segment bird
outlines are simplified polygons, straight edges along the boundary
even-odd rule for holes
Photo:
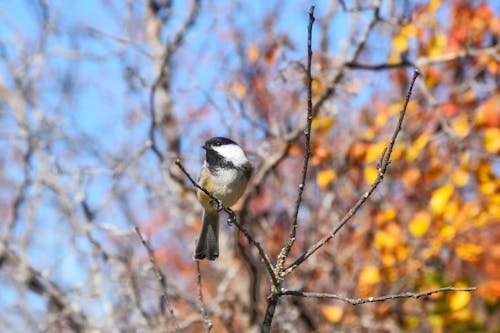
[[[225,137],[213,137],[206,141],[202,147],[205,151],[205,160],[201,168],[200,177],[198,183],[228,208],[235,204],[243,194],[251,176],[253,168],[244,151],[235,141]],[[198,188],[197,193],[197,197],[203,208],[202,227],[196,245],[194,260],[200,260],[207,259],[212,261],[218,258],[219,254],[219,205],[202,190]]]

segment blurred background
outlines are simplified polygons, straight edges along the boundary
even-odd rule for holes
[[[305,151],[303,134],[307,97],[305,68],[309,1],[249,1],[89,0],[85,1],[23,0],[0,2],[0,327],[2,332],[199,332],[207,328],[200,308],[198,273],[192,257],[202,213],[192,186],[173,163],[178,157],[195,179],[205,155],[200,145],[211,136],[229,136],[245,148],[257,170],[244,198],[236,207],[242,224],[260,241],[273,263],[287,239]],[[330,232],[376,178],[378,161],[395,127],[414,67],[421,71],[386,178],[354,218],[331,241],[289,275],[283,288],[330,293],[353,298],[422,291],[446,286],[477,287],[475,292],[438,293],[423,299],[403,299],[355,306],[339,301],[287,296],[280,299],[271,331],[280,332],[499,332],[500,262],[500,3],[496,1],[434,0],[324,0],[316,3],[313,37],[313,106],[312,156],[299,219],[298,235],[287,265]],[[258,332],[271,283],[257,252],[237,230],[221,221],[221,255],[216,262],[200,262],[203,301],[214,332]],[[134,229],[137,225],[147,238],[167,282],[168,311],[160,306],[162,291],[146,251]]]

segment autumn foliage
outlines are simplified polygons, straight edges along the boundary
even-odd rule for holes
[[[473,292],[441,292],[420,299],[406,298],[352,305],[345,301],[314,297],[281,296],[271,328],[272,332],[497,332],[500,325],[500,11],[495,1],[430,0],[406,2],[384,1],[358,5],[351,1],[335,1],[316,9],[317,22],[313,30],[311,159],[298,224],[297,237],[285,264],[290,265],[330,232],[377,178],[381,159],[394,131],[414,68],[422,72],[407,107],[403,127],[394,148],[388,170],[381,184],[348,223],[330,241],[290,273],[283,285],[283,289],[333,294],[349,298],[365,298],[409,292],[416,293],[448,286],[478,288]],[[251,23],[252,28],[209,10],[212,5],[202,4],[194,16],[220,16],[213,42],[225,46],[205,52],[190,44],[189,34],[200,35],[199,23],[186,27],[187,34],[166,63],[171,71],[152,89],[157,75],[153,60],[146,58],[128,80],[132,93],[127,97],[134,108],[122,113],[133,135],[120,141],[109,158],[102,157],[100,142],[85,149],[85,157],[68,148],[64,157],[78,159],[93,158],[87,169],[106,167],[113,171],[98,174],[105,186],[91,189],[93,182],[70,177],[48,161],[50,172],[82,187],[68,193],[51,178],[37,180],[26,173],[30,183],[2,181],[14,225],[28,216],[16,210],[30,209],[26,203],[38,197],[29,190],[37,182],[50,189],[47,198],[85,197],[73,206],[60,204],[55,208],[70,221],[68,210],[79,209],[68,229],[87,243],[82,251],[97,259],[82,266],[87,280],[98,270],[102,281],[100,296],[108,301],[102,311],[90,312],[96,297],[87,291],[85,303],[80,303],[74,285],[66,281],[69,296],[104,332],[115,324],[125,331],[177,331],[199,332],[211,325],[212,332],[257,332],[266,310],[271,282],[258,250],[238,229],[221,221],[221,256],[216,262],[201,262],[198,269],[192,258],[195,238],[201,225],[201,209],[195,199],[193,187],[173,162],[179,157],[195,179],[201,163],[201,141],[214,135],[229,135],[248,151],[256,170],[246,195],[234,208],[240,224],[263,246],[273,265],[287,241],[305,153],[304,134],[307,106],[306,42],[307,12],[303,11],[303,21],[287,21],[278,8],[269,8]],[[171,31],[163,19],[162,1],[150,1],[152,16],[134,13],[142,23],[155,21],[141,37],[149,52],[155,53],[149,34]],[[25,146],[10,151],[18,169],[34,167],[25,151],[43,149]],[[19,251],[30,240],[9,232],[8,250]],[[22,290],[24,281],[14,278],[13,268],[1,268],[1,276]],[[154,262],[133,230],[136,225],[150,243]],[[202,72],[212,75],[208,86],[192,84]],[[155,264],[165,273],[166,289],[162,289],[154,269]],[[247,4],[239,4],[232,15],[245,17]],[[16,90],[1,82],[0,93],[6,96]],[[62,333],[70,319],[57,321]],[[115,319],[103,320],[105,311],[112,311]],[[221,73],[209,74],[213,65]],[[29,188],[24,196],[16,189]],[[180,143],[173,147],[172,134]],[[12,102],[3,109],[16,109]],[[14,268],[16,260],[6,260]],[[44,154],[58,154],[48,149]]]

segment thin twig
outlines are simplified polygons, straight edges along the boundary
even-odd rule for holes
[[[298,215],[301,205],[303,192],[305,187],[308,167],[311,154],[310,140],[311,136],[311,129],[313,116],[312,99],[312,76],[311,72],[312,56],[312,28],[315,20],[314,15],[315,6],[313,4],[309,10],[309,21],[307,29],[308,36],[307,43],[307,122],[306,128],[304,132],[305,138],[305,154],[300,183],[299,182],[297,197],[295,204],[293,216],[293,220],[287,242],[281,251],[278,257],[276,268],[277,274],[279,278],[283,269],[284,263],[295,241],[298,224]]]
[[[306,141],[306,148],[303,167],[293,214],[293,219],[288,239],[286,244],[282,249],[278,257],[275,271],[278,278],[277,283],[272,286],[270,295],[267,300],[268,302],[264,318],[261,327],[261,333],[267,333],[270,331],[275,311],[280,297],[278,292],[280,288],[280,284],[286,276],[282,275],[285,261],[295,241],[298,224],[298,214],[302,200],[302,196],[305,186],[310,155],[311,155],[310,138],[311,128],[313,116],[312,95],[312,76],[311,72],[312,56],[312,28],[315,20],[314,15],[314,3],[309,10],[309,19],[307,29],[308,34],[307,43],[307,67],[306,71],[307,79],[307,114],[306,127],[304,133]]]
[[[200,190],[210,197],[213,201],[217,203],[217,207],[224,211],[229,215],[228,222],[229,224],[233,224],[242,232],[249,242],[256,247],[258,251],[260,256],[263,261],[272,281],[273,285],[278,285],[278,280],[276,275],[272,264],[267,254],[260,243],[254,239],[252,235],[242,225],[238,223],[236,215],[233,210],[223,205],[224,204],[204,187],[194,180],[184,167],[178,158],[175,163],[188,178],[193,185]]]
[[[286,296],[293,296],[306,297],[321,298],[334,299],[346,302],[354,305],[365,304],[363,303],[382,302],[388,300],[406,298],[413,298],[417,299],[422,297],[426,297],[437,293],[449,291],[456,291],[471,292],[476,290],[476,287],[464,288],[459,288],[449,286],[435,289],[434,289],[418,293],[406,292],[399,294],[379,296],[378,297],[356,298],[352,298],[340,296],[335,294],[310,292],[291,290],[282,290],[279,295]]]
[[[197,274],[198,298],[200,309],[201,314],[203,318],[203,320],[206,325],[206,332],[208,333],[212,330],[213,325],[210,319],[206,310],[206,308],[203,301],[202,284],[202,278],[200,268],[200,264],[198,260],[195,261],[196,264]]]
[[[382,181],[390,163],[390,157],[398,135],[401,130],[406,111],[413,89],[415,82],[420,73],[417,68],[415,70],[400,113],[397,125],[392,135],[389,145],[384,149],[378,170],[378,174],[376,179],[369,188],[358,200],[354,205],[341,220],[338,226],[326,236],[320,240],[303,253],[295,262],[285,269],[284,274],[287,275],[296,268],[303,262],[306,260],[335,236],[338,232],[356,213]]]
[[[180,331],[180,327],[174,312],[170,299],[168,295],[168,286],[167,282],[166,277],[158,265],[154,256],[154,252],[151,246],[146,239],[140,230],[138,226],[135,226],[134,229],[139,238],[141,242],[145,248],[148,254],[149,260],[152,265],[161,289],[160,304],[161,311],[164,316],[166,316],[166,309],[170,313],[176,330],[178,332]]]

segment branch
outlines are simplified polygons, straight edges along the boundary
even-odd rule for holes
[[[307,43],[307,120],[307,124],[304,133],[306,141],[306,147],[300,183],[298,187],[298,193],[294,209],[293,220],[286,246],[281,251],[278,257],[276,268],[276,271],[279,277],[283,269],[284,263],[295,241],[298,224],[298,215],[301,203],[306,180],[309,161],[311,155],[310,138],[313,115],[312,106],[312,77],[311,73],[312,53],[312,28],[315,20],[314,13],[315,6],[312,5],[309,10],[309,21],[307,29],[308,36]]]
[[[23,285],[29,290],[44,298],[47,302],[49,311],[55,313],[61,322],[66,324],[74,332],[84,332],[89,328],[89,324],[87,316],[79,310],[81,308],[74,303],[67,296],[67,291],[62,290],[58,285],[47,276],[34,268],[13,251],[11,250],[2,242],[0,245],[0,269],[4,264],[8,264],[14,268],[16,272],[13,276]]]
[[[474,49],[469,48],[455,52],[442,54],[437,56],[429,57],[419,57],[412,61],[403,58],[400,62],[392,63],[369,64],[353,61],[348,62],[344,65],[352,69],[377,71],[405,67],[413,67],[420,68],[426,65],[441,63],[470,58],[485,55],[492,56],[495,60],[500,61],[500,57],[499,53],[500,49],[500,42],[499,44],[489,47]]]
[[[278,286],[278,281],[273,266],[267,254],[260,243],[254,239],[251,235],[242,225],[238,223],[236,215],[233,210],[229,208],[224,206],[222,202],[212,194],[204,187],[197,183],[190,175],[186,170],[178,158],[175,163],[188,178],[193,185],[197,188],[202,191],[217,203],[218,209],[225,211],[229,215],[228,222],[230,224],[234,224],[245,236],[249,242],[256,247],[260,255],[271,278],[273,285]]]
[[[398,134],[401,130],[406,111],[413,89],[416,80],[420,73],[417,68],[415,69],[411,82],[400,113],[397,125],[392,135],[390,143],[384,150],[381,156],[378,168],[378,174],[376,179],[371,186],[358,200],[354,205],[341,220],[338,226],[326,236],[311,247],[306,251],[292,264],[283,272],[287,275],[296,268],[303,262],[306,260],[335,236],[338,232],[356,213],[366,201],[377,187],[382,182],[390,162],[391,154],[397,139]]]
[[[206,332],[208,333],[212,330],[213,325],[209,317],[208,316],[206,308],[203,301],[202,286],[202,280],[200,268],[200,264],[198,260],[196,260],[197,277],[198,293],[198,300],[200,308],[200,311],[203,318],[203,320],[206,326]]]
[[[166,315],[166,310],[168,309],[173,321],[175,327],[177,332],[179,332],[180,328],[171,303],[168,293],[168,287],[166,278],[164,274],[159,267],[154,256],[154,252],[150,245],[147,241],[144,236],[141,232],[138,226],[135,226],[134,229],[140,240],[143,245],[147,251],[150,262],[152,264],[153,268],[161,289],[160,304],[161,311],[164,316]]]
[[[399,294],[388,295],[375,297],[359,298],[350,298],[328,293],[320,293],[310,292],[291,290],[282,290],[279,295],[282,296],[291,296],[308,297],[319,298],[334,299],[342,301],[349,303],[353,305],[357,305],[366,303],[381,302],[388,300],[406,298],[413,298],[417,299],[422,297],[426,297],[437,293],[451,291],[458,291],[471,292],[476,290],[476,287],[464,288],[459,288],[448,286],[443,288],[434,289],[423,292],[418,293],[406,292]]]

